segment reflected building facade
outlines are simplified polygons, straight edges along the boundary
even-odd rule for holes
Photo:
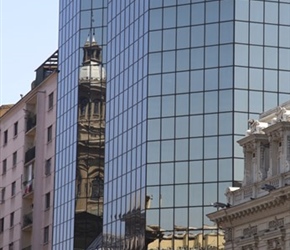
[[[244,135],[248,119],[258,117],[258,114],[289,99],[290,87],[290,32],[290,1],[230,0],[213,1],[167,0],[141,1],[135,0],[129,1],[109,0],[107,9],[108,13],[107,60],[106,138],[105,173],[103,245],[107,249],[179,249],[193,247],[200,249],[209,246],[203,239],[198,247],[188,240],[199,236],[216,235],[218,239],[210,246],[214,249],[222,249],[222,236],[205,215],[216,210],[210,204],[216,201],[225,202],[224,193],[227,187],[236,185],[243,177],[243,153],[235,142]],[[183,235],[184,239],[181,244],[176,238]]]
[[[104,154],[105,106],[106,75],[102,56],[106,47],[105,41],[106,27],[106,6],[105,1],[95,1],[91,0],[73,1],[60,1],[59,50],[59,66],[57,112],[56,144],[54,218],[53,239],[53,249],[87,249],[92,242],[97,238],[102,231],[103,215],[104,169]]]

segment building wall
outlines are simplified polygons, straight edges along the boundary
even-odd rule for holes
[[[22,230],[21,226],[22,218],[22,186],[21,179],[23,171],[24,144],[25,124],[23,108],[25,103],[21,103],[21,105],[15,106],[6,115],[2,116],[0,121],[1,125],[1,142],[0,146],[1,152],[1,181],[0,179],[1,187],[1,192],[5,187],[5,196],[0,205],[0,218],[4,218],[4,230],[0,235],[0,246],[4,249],[8,249],[8,245],[12,243],[16,248],[20,248],[21,244],[21,236]],[[13,166],[12,154],[17,151],[17,164]],[[14,123],[18,121],[18,134],[14,137]],[[8,131],[8,139],[6,144],[4,144],[4,131]],[[13,225],[10,225],[10,217],[11,213],[14,213],[14,221]],[[12,183],[16,182],[15,193],[16,194],[12,195]],[[7,160],[7,171],[3,170],[4,160]]]
[[[289,30],[290,21],[287,12],[290,6],[288,2],[226,0],[218,1],[113,1],[108,1],[108,24],[107,67],[108,71],[107,94],[105,188],[104,231],[110,238],[109,246],[119,246],[126,245],[126,240],[133,239],[134,243],[130,249],[143,249],[150,242],[145,231],[145,225],[156,225],[165,231],[165,236],[174,234],[178,225],[188,228],[204,228],[204,224],[212,225],[205,215],[215,210],[210,204],[216,201],[225,202],[224,193],[225,189],[243,178],[243,152],[234,142],[244,135],[248,118],[255,118],[264,110],[286,101],[289,97],[289,42],[283,31]],[[136,227],[128,218],[128,213],[143,219]],[[209,232],[203,229],[204,234]]]
[[[11,104],[9,105],[4,105],[0,106],[0,117],[6,113],[13,105]]]
[[[11,108],[0,120],[1,133],[0,156],[1,161],[0,165],[1,173],[0,177],[1,189],[5,188],[5,195],[4,199],[0,205],[0,219],[4,217],[4,231],[0,233],[0,248],[7,249],[13,245],[13,249],[25,249],[30,246],[33,249],[51,249],[52,221],[52,209],[54,178],[52,164],[50,175],[45,175],[45,164],[47,159],[54,158],[55,147],[54,132],[50,142],[47,142],[47,128],[52,125],[52,132],[55,128],[56,110],[56,98],[57,74],[53,73],[48,77],[37,87],[33,89]],[[54,97],[53,106],[48,109],[49,95],[53,93]],[[46,209],[45,205],[45,194],[50,193],[50,203]],[[28,125],[30,117],[36,117],[35,123],[28,129]],[[48,239],[44,243],[44,228],[48,226]],[[8,131],[8,142],[4,144],[4,131]],[[13,165],[13,154],[17,151],[17,156],[16,165]],[[11,196],[13,181],[16,185],[15,190],[15,195]],[[14,218],[13,225],[10,226],[10,221],[11,213],[14,213]],[[36,154],[32,154],[26,153],[35,147]],[[7,162],[7,168],[6,173],[3,171],[5,159]],[[18,124],[17,129],[17,133],[14,134],[16,123]]]
[[[261,250],[266,249],[287,249],[290,247],[289,228],[289,215],[288,217],[290,190],[289,186],[290,180],[290,170],[289,166],[290,148],[289,146],[290,136],[289,108],[290,106],[289,101],[281,106],[266,112],[261,115],[259,120],[251,121],[245,137],[237,142],[243,147],[245,157],[244,178],[243,184],[241,188],[229,188],[226,194],[230,206],[213,213],[207,215],[216,225],[225,230],[225,249],[257,249]]]
[[[102,50],[102,60],[101,64],[105,65],[106,45],[106,1],[93,0],[79,1],[68,1],[60,1],[59,50],[59,62],[58,95],[56,142],[56,157],[54,217],[53,249],[86,249],[102,230],[102,220],[103,202],[101,198],[92,197],[92,188],[96,183],[103,182],[104,148],[104,116],[96,118],[89,107],[94,107],[94,101],[96,97],[102,100],[104,106],[105,82],[97,83],[101,85],[96,88],[96,81],[92,79],[93,69],[84,62],[84,48],[87,40],[91,46],[93,42],[93,37]],[[87,71],[87,80],[81,79],[80,72]],[[96,189],[103,190],[103,184]],[[99,173],[102,168],[102,174]]]

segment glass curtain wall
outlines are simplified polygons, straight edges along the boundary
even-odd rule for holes
[[[104,196],[106,205],[104,209],[104,245],[109,249],[130,249],[131,245],[139,249],[143,249],[145,245],[145,232],[146,180],[146,141],[147,97],[148,37],[148,1],[108,1],[108,32],[107,55],[110,59],[107,63],[108,74],[107,89],[106,120],[106,139],[105,192]]]
[[[58,87],[56,146],[55,179],[54,219],[53,240],[53,249],[86,249],[98,236],[102,230],[103,204],[104,162],[105,99],[106,77],[103,54],[106,54],[106,1],[98,0],[84,0],[80,1],[62,0],[60,4],[59,37],[59,53],[60,57]]]
[[[286,1],[234,0],[208,1],[173,0],[135,1],[110,0],[108,4],[108,61],[105,184],[104,232],[106,246],[112,249],[178,249],[182,247],[200,248],[211,247],[222,249],[223,234],[204,216],[215,210],[210,204],[217,201],[227,203],[224,194],[227,187],[239,184],[243,178],[243,153],[236,141],[244,135],[248,126],[247,121],[250,117],[256,119],[261,112],[289,100],[290,59],[290,49],[289,38],[290,20],[289,16],[290,4]]]

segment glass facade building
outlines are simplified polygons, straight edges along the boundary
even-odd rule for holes
[[[259,113],[290,99],[290,0],[145,0],[60,0],[59,47],[59,71],[56,146],[54,222],[53,249],[87,249],[100,233],[103,222],[103,248],[108,249],[166,249],[216,247],[222,247],[222,239],[217,229],[205,215],[215,210],[210,204],[217,201],[225,203],[224,190],[243,179],[243,154],[236,141],[244,135],[247,128],[246,119],[257,118]],[[104,140],[104,127],[105,101],[106,105],[106,129]]]
[[[217,1],[191,0],[156,0],[152,1],[134,0],[128,1],[108,0],[107,66],[106,135],[104,213],[104,245],[106,249],[199,249],[210,246],[222,249],[222,243],[217,228],[209,221],[205,215],[215,210],[210,204],[216,201],[226,202],[224,194],[227,187],[235,185],[243,179],[243,155],[236,141],[244,135],[247,128],[247,118],[257,118],[259,113],[289,100],[290,86],[290,4],[288,0],[223,0]],[[216,240],[211,243],[207,240],[209,235],[216,235]]]
[[[54,219],[53,238],[53,249],[87,249],[102,231],[103,205],[104,161],[105,98],[106,78],[104,67],[105,60],[102,56],[106,50],[106,1],[81,0],[83,1],[61,0],[60,5],[59,28],[59,60],[60,58],[58,85],[56,143]]]

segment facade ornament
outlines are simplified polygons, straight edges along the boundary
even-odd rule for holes
[[[226,227],[224,236],[226,241],[232,241],[232,229],[231,228],[227,228]]]
[[[268,226],[269,229],[274,229],[275,227],[275,229],[279,227],[283,227],[284,225],[284,218],[278,219],[277,218],[277,217],[275,217],[275,220],[269,221]]]
[[[248,122],[249,125],[249,129],[248,129],[246,134],[248,135],[255,134],[264,134],[263,129],[268,127],[268,123],[262,122],[257,121],[259,120],[249,119]]]
[[[251,226],[251,224],[249,224],[248,227],[243,230],[243,236],[246,237],[247,237],[257,234],[257,226]]]
[[[261,145],[260,150],[260,166],[258,172],[257,180],[260,181],[265,180],[267,177],[267,172],[269,168],[269,147],[265,145]]]
[[[290,121],[290,111],[288,110],[284,107],[278,106],[276,112],[275,111],[276,118],[276,122],[289,121]]]
[[[267,248],[268,250],[283,249],[283,244],[282,239],[277,237],[278,238],[271,239],[267,241]]]

